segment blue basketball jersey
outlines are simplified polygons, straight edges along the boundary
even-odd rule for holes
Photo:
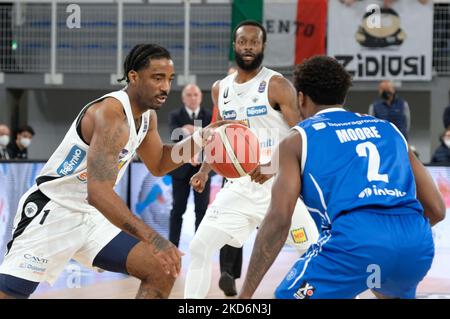
[[[409,160],[407,144],[400,132],[389,122],[369,116],[352,113],[339,108],[330,108],[322,111],[298,124],[295,128],[299,131],[302,137],[302,187],[301,196],[313,217],[320,216],[323,228],[327,228],[337,216],[345,212],[353,212],[357,210],[361,210],[383,214],[407,214],[416,213],[423,214],[423,208],[416,198],[415,182]]]

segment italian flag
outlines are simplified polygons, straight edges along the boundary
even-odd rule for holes
[[[326,32],[327,4],[327,0],[233,0],[232,5],[232,31],[240,22],[248,19],[257,21],[263,24],[267,31],[267,39],[265,53],[264,65],[275,67],[288,67],[302,62],[304,59],[317,54],[325,54]],[[234,53],[231,45],[230,60],[234,60]]]

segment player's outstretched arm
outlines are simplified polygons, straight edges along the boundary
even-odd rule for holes
[[[409,148],[409,157],[412,169],[415,177],[417,197],[424,209],[424,215],[429,218],[431,226],[433,226],[445,218],[446,208],[442,197],[431,176],[423,165],[416,157],[413,152]]]
[[[241,298],[251,298],[266,273],[278,255],[286,240],[289,230],[293,213],[301,188],[300,168],[301,156],[301,139],[300,134],[296,132],[292,132],[289,136],[284,139],[279,145],[277,152],[284,155],[279,158],[279,169],[272,187],[272,197],[268,212],[263,221],[256,238],[244,284],[239,296]]]
[[[131,235],[148,244],[149,250],[158,260],[167,274],[178,275],[181,267],[181,254],[175,246],[135,216],[131,212],[123,201],[115,192],[113,188],[117,177],[119,153],[128,141],[129,129],[123,114],[123,109],[119,102],[104,101],[94,114],[93,131],[87,159],[88,184],[88,202],[99,210],[110,222]]]
[[[163,176],[182,165],[189,162],[193,157],[198,155],[202,148],[206,143],[207,139],[211,136],[215,128],[222,125],[236,122],[234,121],[219,121],[211,124],[204,128],[200,128],[192,135],[175,144],[163,144],[157,128],[157,117],[154,111],[151,116],[150,128],[138,149],[137,152],[140,157],[153,176]]]

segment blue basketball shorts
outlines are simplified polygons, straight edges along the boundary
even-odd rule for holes
[[[434,255],[434,245],[432,237],[431,228],[427,219],[415,211],[408,214],[391,215],[360,211],[356,211],[339,216],[333,222],[330,230],[324,230],[321,234],[317,243],[312,245],[309,249],[294,265],[275,291],[275,297],[282,299],[308,299],[325,298],[329,299],[354,298],[363,291],[371,289],[387,297],[396,298],[414,298],[418,284],[430,269]]]

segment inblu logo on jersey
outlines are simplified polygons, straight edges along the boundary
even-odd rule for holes
[[[265,105],[261,105],[259,106],[255,106],[247,108],[247,116],[250,117],[265,115],[266,115],[268,111],[267,110],[267,106]]]
[[[75,145],[74,145],[66,157],[62,164],[58,167],[57,172],[60,176],[65,176],[70,174],[74,172],[76,169],[81,163],[85,157],[86,155],[86,151],[82,150],[82,149]]]
[[[232,110],[228,111],[224,111],[223,114],[222,118],[225,120],[232,120],[236,119],[237,115],[236,111]]]
[[[373,196],[371,195],[378,196],[391,196],[396,197],[398,198],[406,196],[406,192],[403,192],[397,189],[379,188],[378,188],[374,185],[373,184],[372,189],[368,187],[361,191],[358,197],[362,199],[363,198]]]

